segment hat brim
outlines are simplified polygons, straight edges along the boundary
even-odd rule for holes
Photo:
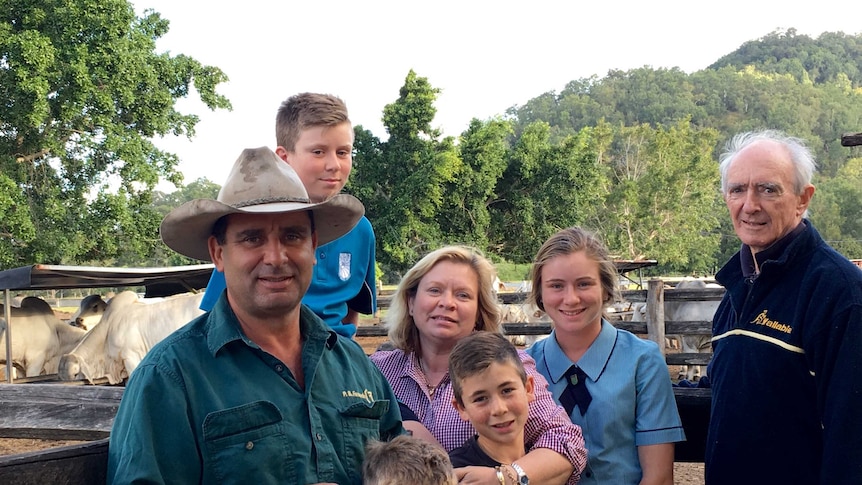
[[[187,202],[170,212],[163,220],[160,227],[160,234],[164,243],[173,250],[187,257],[207,261],[211,260],[208,247],[208,239],[217,220],[226,215],[233,214],[243,214],[284,213],[304,211],[311,211],[314,215],[314,220],[319,246],[337,239],[348,233],[358,222],[364,214],[364,207],[359,200],[349,194],[339,194],[321,203],[279,202],[236,207],[211,199],[197,199]]]

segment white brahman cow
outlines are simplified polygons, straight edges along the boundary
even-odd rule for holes
[[[665,321],[711,321],[719,305],[720,301],[665,301],[664,315]],[[708,335],[680,335],[681,350],[685,353],[709,352],[712,338]],[[692,289],[721,288],[721,286],[713,283],[707,283],[702,279],[682,279],[676,286],[675,289]],[[681,366],[678,378],[696,381],[700,378],[702,370],[699,366]],[[646,321],[646,303],[636,303],[632,305],[632,321]]]
[[[27,297],[22,300],[20,308],[10,307],[10,313],[12,324],[12,359],[13,365],[24,369],[24,374],[28,377],[44,374],[52,374],[57,372],[60,356],[72,349],[85,334],[85,330],[74,327],[59,320],[48,303],[37,297]],[[6,333],[5,309],[0,304],[0,361],[6,363]]]
[[[77,346],[61,358],[58,372],[60,379],[67,381],[85,379],[91,382],[96,378],[106,377],[111,384],[120,383],[132,373],[149,350],[157,343],[173,332],[203,313],[199,308],[203,293],[187,293],[153,301],[139,300],[135,292],[125,291],[108,300],[106,310],[99,324],[83,338]]]
[[[536,305],[527,302],[518,304],[499,304],[501,312],[501,323],[551,324],[551,320],[544,311],[540,310]],[[513,344],[523,346],[527,346],[531,345],[537,341],[547,337],[547,335],[515,335],[508,337]]]
[[[79,308],[71,318],[71,324],[86,330],[92,330],[95,325],[99,323],[107,308],[107,304],[101,295],[93,294],[87,296],[81,300]]]

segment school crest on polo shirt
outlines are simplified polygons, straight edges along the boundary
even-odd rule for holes
[[[338,274],[340,279],[343,281],[347,281],[350,277],[351,255],[350,253],[340,253],[339,256]]]

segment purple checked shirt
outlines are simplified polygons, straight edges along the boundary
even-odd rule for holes
[[[406,354],[400,350],[374,352],[370,358],[388,380],[397,398],[414,412],[422,423],[448,452],[460,446],[477,432],[472,425],[462,419],[452,404],[453,394],[451,382],[448,373],[442,379],[432,397],[426,390],[424,374],[420,370],[414,354]],[[518,351],[526,371],[535,381],[535,400],[530,403],[524,438],[527,450],[538,448],[548,448],[566,457],[575,466],[575,470],[568,483],[576,483],[586,464],[587,453],[580,427],[572,423],[564,409],[556,403],[548,389],[548,382],[536,369],[535,361],[526,352]]]

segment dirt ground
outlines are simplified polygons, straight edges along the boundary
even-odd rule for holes
[[[84,443],[84,441],[54,440],[45,440],[25,438],[0,438],[0,455],[9,455],[42,450],[75,444]]]
[[[674,463],[674,485],[704,485],[704,463]]]

